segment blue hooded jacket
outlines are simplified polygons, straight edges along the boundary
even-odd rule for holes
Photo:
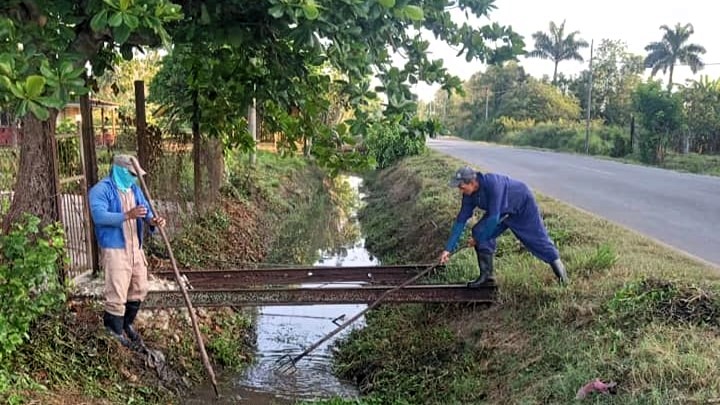
[[[90,210],[94,225],[96,237],[101,248],[119,248],[121,249],[125,247],[125,241],[122,228],[125,219],[118,190],[110,175],[101,180],[90,190],[89,197]],[[143,229],[143,220],[150,220],[153,216],[148,203],[142,191],[137,185],[133,184],[131,188],[137,205],[144,205],[148,211],[145,217],[136,219],[138,232],[139,244],[142,247]],[[150,226],[150,231],[154,232],[154,227]]]

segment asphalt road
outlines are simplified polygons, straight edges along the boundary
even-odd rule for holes
[[[523,181],[537,191],[581,208],[658,240],[720,267],[720,177],[703,176],[616,162],[577,155],[514,148],[462,141],[462,140],[428,140],[429,147],[470,163],[474,167],[492,172],[505,174]]]

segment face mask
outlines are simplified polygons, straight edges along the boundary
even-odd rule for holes
[[[124,192],[131,188],[133,184],[137,183],[137,178],[129,172],[127,168],[112,164],[112,178],[119,190]]]

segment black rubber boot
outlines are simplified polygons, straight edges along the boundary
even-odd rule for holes
[[[124,336],[123,331],[123,323],[124,321],[122,316],[114,315],[106,311],[103,315],[103,322],[105,327],[109,334],[115,338],[123,345],[130,348],[130,341]]]
[[[559,284],[564,285],[568,285],[569,281],[564,265],[560,259],[557,259],[550,264],[550,265],[557,279]]]
[[[467,287],[472,288],[477,288],[483,285],[493,283],[495,282],[494,276],[493,259],[493,254],[485,252],[478,252],[476,251],[479,269],[480,269],[480,276],[475,280],[467,284]]]
[[[124,321],[123,328],[128,338],[135,344],[140,346],[144,346],[144,342],[139,334],[132,326],[135,319],[140,308],[141,301],[128,301],[125,305],[126,308],[124,316]]]

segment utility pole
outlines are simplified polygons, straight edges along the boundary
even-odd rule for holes
[[[634,114],[631,114],[630,119],[630,153],[633,153],[635,149],[634,147],[635,145],[635,118]]]
[[[489,103],[489,88],[487,87],[485,87],[485,119],[486,123],[488,121]]]
[[[443,122],[446,126],[447,124],[448,104],[449,104],[450,98],[450,94],[448,90],[447,95],[447,97],[444,103],[443,108]]]
[[[589,155],[589,140],[590,124],[590,120],[592,105],[592,99],[593,73],[593,52],[594,40],[591,40],[590,60],[589,65],[589,81],[588,85],[587,106],[586,126],[585,149],[585,153]]]

